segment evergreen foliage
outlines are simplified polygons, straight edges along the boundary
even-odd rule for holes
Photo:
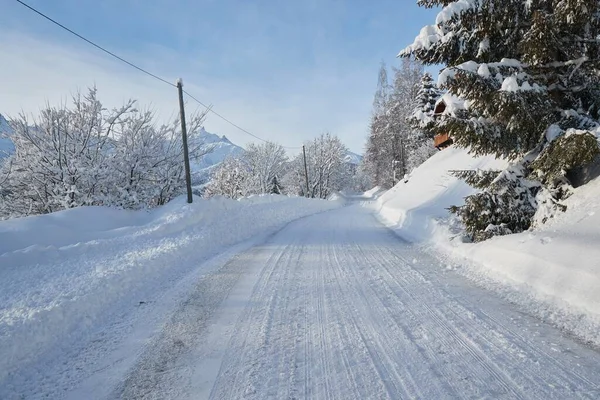
[[[378,84],[373,104],[373,113],[371,118],[370,131],[365,153],[364,168],[373,184],[385,188],[389,188],[402,179],[402,177],[431,156],[435,151],[429,137],[425,132],[426,123],[420,120],[431,120],[431,116],[435,102],[439,96],[439,92],[429,74],[423,74],[423,65],[410,59],[405,59],[399,68],[393,68],[394,74],[393,85],[389,84],[386,66],[382,64],[379,74]]]
[[[433,115],[437,101],[439,100],[442,94],[441,90],[438,88],[430,73],[427,72],[423,74],[418,92],[415,101],[414,99],[415,107],[409,121],[413,128],[421,132],[428,137],[432,137],[434,123],[434,119]]]
[[[275,194],[279,195],[282,194],[281,186],[280,185],[276,175],[272,177],[271,184],[270,194]]]
[[[600,153],[598,142],[600,101],[600,3],[596,0],[475,0],[471,1],[421,0],[418,4],[425,7],[443,6],[434,25],[425,27],[412,44],[399,54],[403,57],[413,57],[425,64],[446,64],[438,83],[451,94],[464,101],[463,109],[435,120],[432,132],[449,133],[457,145],[468,148],[475,155],[492,155],[512,161],[510,167],[490,181],[490,175],[477,180],[473,174],[461,174],[483,192],[466,198],[465,206],[452,208],[460,216],[473,240],[482,240],[492,235],[519,232],[552,217],[555,212],[566,209],[561,203],[571,192],[567,174],[568,170],[591,163]]]

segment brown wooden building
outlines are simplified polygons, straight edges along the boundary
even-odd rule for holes
[[[445,148],[449,146],[453,143],[452,139],[448,133],[442,133],[434,136],[434,147],[439,150],[443,150]],[[433,118],[439,118],[443,114],[447,107],[446,101],[444,99],[440,99],[436,104],[434,109]]]

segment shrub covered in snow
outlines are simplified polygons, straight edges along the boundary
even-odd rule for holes
[[[15,217],[47,213],[87,205],[105,205],[133,209],[151,207],[165,203],[180,193],[184,187],[183,151],[179,121],[175,120],[171,124],[159,126],[151,112],[140,112],[134,108],[135,102],[130,101],[120,109],[106,110],[97,97],[97,92],[95,87],[84,94],[75,95],[71,106],[47,107],[31,122],[24,114],[12,122],[13,130],[11,137],[15,150],[0,167],[0,218]],[[196,158],[202,155],[201,148],[194,146],[195,136],[200,130],[205,114],[200,114],[189,117],[188,127],[190,143],[190,158]]]

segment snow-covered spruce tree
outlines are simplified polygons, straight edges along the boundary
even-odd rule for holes
[[[409,171],[408,157],[413,147],[408,144],[413,134],[413,130],[409,123],[409,117],[412,112],[412,105],[417,95],[422,74],[422,65],[411,59],[405,59],[399,68],[394,68],[394,79],[392,87],[387,82],[387,75],[384,64],[379,75],[378,88],[375,96],[369,136],[365,153],[365,169],[371,173],[371,180],[374,184],[385,188],[389,188],[398,181],[403,174]]]
[[[270,194],[278,194],[276,195],[282,194],[282,189],[278,179],[277,180],[277,175],[274,175],[272,179],[271,178],[271,183]]]
[[[390,138],[389,154],[392,160],[392,177],[396,177],[394,183],[398,182],[404,175],[409,173],[420,163],[414,156],[416,151],[423,143],[423,137],[410,125],[410,118],[413,112],[415,101],[419,91],[423,73],[423,65],[413,59],[402,59],[401,66],[395,70],[394,82],[390,105],[387,131]]]
[[[419,131],[429,137],[433,136],[434,117],[433,117],[435,105],[442,95],[442,91],[438,88],[436,83],[430,73],[427,72],[423,74],[418,92],[414,101],[414,108],[412,113],[409,118],[409,121],[413,128]]]
[[[413,101],[413,109],[412,113],[408,118],[409,125],[413,128],[412,132],[408,135],[406,142],[407,152],[407,170],[411,171],[432,156],[436,151],[432,144],[432,138],[434,135],[434,111],[436,103],[440,99],[442,92],[439,90],[430,73],[427,72],[423,74],[417,94]]]
[[[512,165],[493,179],[474,182],[483,192],[466,198],[465,206],[452,208],[461,217],[473,239],[481,240],[493,235],[521,231],[545,220],[564,207],[560,202],[571,193],[570,183],[566,177],[568,170],[588,164],[600,153],[598,144],[600,97],[599,59],[600,7],[597,0],[530,0],[475,0],[471,1],[423,0],[419,4],[428,7],[443,5],[434,25],[423,28],[412,45],[401,52],[401,56],[414,57],[426,64],[444,64],[448,67],[440,75],[439,84],[465,103],[465,109],[435,121],[434,131],[451,133],[455,143],[476,155],[490,154],[510,160]]]
[[[373,108],[366,147],[363,161],[364,165],[364,170],[369,173],[370,179],[373,184],[386,187],[389,186],[387,176],[389,173],[389,164],[385,165],[383,150],[385,146],[385,136],[384,131],[387,124],[387,111],[389,103],[391,88],[389,83],[386,65],[382,61],[379,73],[377,87],[373,102]]]

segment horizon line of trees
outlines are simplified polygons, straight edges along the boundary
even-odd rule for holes
[[[58,107],[46,106],[33,121],[23,114],[11,121],[12,132],[10,138],[14,146],[14,152],[2,160],[0,167],[0,219],[47,213],[82,206],[108,206],[132,209],[152,207],[164,204],[182,192],[184,188],[183,148],[181,142],[180,122],[178,118],[166,124],[158,124],[153,112],[136,109],[136,101],[130,100],[122,107],[110,110],[105,109],[97,96],[97,90],[94,86],[84,94],[78,93],[72,97],[72,104]],[[199,138],[200,129],[206,117],[206,111],[188,116],[189,153],[191,159],[197,159],[206,153],[206,147],[202,147]]]
[[[229,157],[216,168],[209,183],[205,186],[204,197],[223,196],[235,199],[252,195],[269,193],[291,195],[325,199],[335,192],[345,190],[367,190],[367,183],[354,165],[346,162],[348,150],[338,137],[329,133],[324,133],[310,141],[305,142],[306,156],[306,170],[308,174],[308,190],[303,154],[298,155],[290,159],[281,145],[271,142],[248,145],[245,152],[235,157]]]
[[[160,206],[185,192],[185,177],[180,120],[176,118],[166,124],[159,124],[153,112],[136,109],[136,101],[130,99],[123,107],[107,110],[97,97],[97,89],[93,87],[83,94],[79,92],[73,96],[72,103],[56,107],[48,105],[32,119],[23,114],[12,120],[10,139],[14,145],[14,152],[0,160],[0,219],[48,213],[81,206],[108,206],[134,210]],[[210,181],[205,187],[204,196],[218,195],[235,198],[257,194],[270,193],[325,198],[339,190],[359,188],[367,190],[363,182],[359,186],[356,168],[345,162],[347,149],[337,136],[327,133],[305,143],[309,176],[309,189],[307,193],[303,161],[301,155],[290,159],[281,145],[275,143],[249,144],[240,157],[227,159],[215,168]],[[207,111],[188,116],[188,139],[190,160],[195,161],[212,151],[211,146],[204,144],[200,135]]]

